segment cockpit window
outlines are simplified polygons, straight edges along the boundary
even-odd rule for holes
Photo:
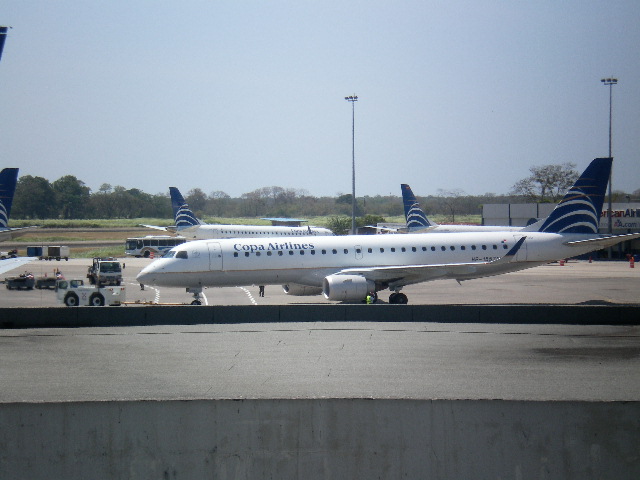
[[[188,259],[188,256],[187,251],[183,250],[179,251],[178,251],[175,256],[176,258],[187,259]]]
[[[169,250],[164,254],[162,258],[173,258],[175,256],[176,252],[172,250]]]

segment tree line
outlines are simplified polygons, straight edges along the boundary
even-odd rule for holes
[[[149,194],[139,190],[104,184],[95,193],[82,181],[72,175],[66,175],[52,182],[44,178],[27,175],[19,178],[14,199],[11,216],[16,219],[106,219],[129,218],[172,218],[171,202],[168,194]],[[216,217],[230,218],[239,217],[326,217],[351,216],[351,193],[333,197],[316,197],[303,190],[273,186],[260,188],[233,198],[223,191],[214,191],[208,194],[199,188],[191,189],[184,198],[199,218],[214,222]],[[531,175],[515,184],[509,194],[499,195],[488,193],[481,195],[468,195],[460,190],[438,190],[436,195],[417,196],[418,201],[428,215],[443,215],[449,222],[455,222],[456,215],[479,215],[483,204],[494,203],[557,202],[579,175],[574,164],[569,163],[561,165],[551,165],[530,168]],[[357,197],[357,215],[365,224],[367,215],[381,218],[403,216],[402,198],[398,195]],[[640,188],[630,195],[624,192],[615,192],[614,201],[623,201],[640,196]]]

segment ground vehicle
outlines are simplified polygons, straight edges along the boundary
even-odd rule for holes
[[[30,290],[34,288],[35,280],[33,274],[26,272],[18,276],[10,277],[5,278],[5,282],[7,290],[16,289],[25,289]]]
[[[17,256],[17,249],[12,249],[14,250],[4,251],[0,251],[0,260],[3,260],[9,258],[16,258]]]
[[[95,257],[92,264],[88,269],[87,277],[92,285],[94,284],[100,287],[104,285],[113,285],[120,286],[122,279],[121,263],[112,257],[103,258]]]
[[[68,246],[27,246],[27,256],[32,257],[37,257],[41,260],[55,260],[59,261],[63,258],[68,261],[70,254],[70,250]]]
[[[57,277],[53,276],[49,277],[45,276],[41,277],[38,277],[35,281],[35,288],[40,289],[54,289],[56,284]]]
[[[141,237],[127,238],[125,246],[125,253],[132,256],[148,258],[152,253],[156,256],[160,256],[170,249],[185,242],[187,238],[183,237],[176,237],[165,235],[156,235],[158,236],[148,235],[150,236]]]
[[[83,280],[78,279],[72,280],[57,280],[56,285],[56,297],[59,302],[69,306],[98,306],[111,305],[116,306],[124,302],[126,297],[124,286],[117,286],[101,287],[85,285]]]

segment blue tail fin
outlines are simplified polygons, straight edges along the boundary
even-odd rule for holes
[[[190,226],[201,225],[201,223],[190,209],[179,191],[176,187],[169,187],[175,222],[175,225],[179,228],[192,227]]]
[[[608,181],[611,173],[612,163],[612,158],[596,158],[591,163],[540,227],[537,231],[556,233],[598,233],[598,225],[601,214]]]
[[[5,168],[0,173],[0,228],[7,228],[12,204],[17,182],[19,168]]]
[[[434,226],[436,226],[435,222],[429,221],[424,212],[420,207],[409,185],[405,184],[401,184],[405,217],[408,230],[415,229],[422,229]]]
[[[1,59],[4,46],[7,35],[8,29],[9,27],[4,26],[0,26],[0,59]]]

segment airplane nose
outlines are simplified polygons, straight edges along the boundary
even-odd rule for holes
[[[148,279],[149,275],[143,271],[142,271],[136,276],[136,280],[138,283],[145,284],[147,279]]]
[[[153,278],[154,276],[152,271],[148,270],[148,268],[144,268],[136,277],[136,281],[141,284],[149,284],[147,285],[153,284]]]

